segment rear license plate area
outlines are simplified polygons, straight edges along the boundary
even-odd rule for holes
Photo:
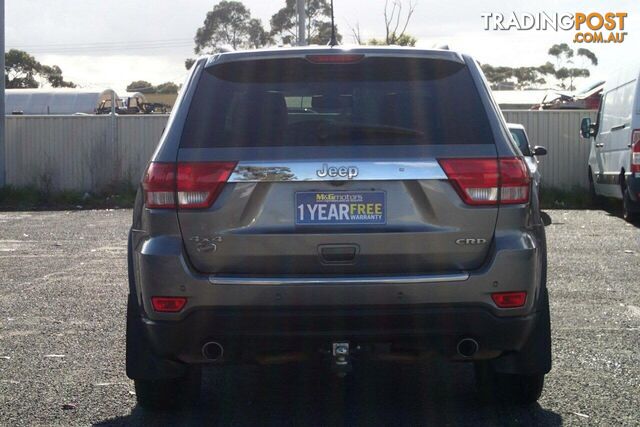
[[[295,225],[375,225],[386,224],[386,193],[382,191],[309,191],[309,192],[295,192]]]

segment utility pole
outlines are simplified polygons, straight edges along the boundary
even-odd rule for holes
[[[0,62],[0,67],[3,71],[3,76],[2,81],[0,84],[0,187],[6,186],[6,155],[5,132],[5,64],[5,4],[4,0],[0,0],[0,55],[1,53]]]
[[[305,0],[297,0],[298,25],[298,46],[306,46],[305,22],[306,18],[305,7]]]

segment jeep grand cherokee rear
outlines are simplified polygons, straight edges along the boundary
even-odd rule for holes
[[[475,364],[478,383],[483,397],[528,403],[540,397],[544,376],[550,369],[550,341],[544,230],[527,168],[510,143],[507,127],[474,60],[451,51],[384,48],[299,48],[217,54],[196,62],[143,178],[135,207],[129,243],[129,294],[127,321],[127,373],[135,381],[139,404],[150,407],[189,403],[198,397],[202,364],[295,362],[321,358],[342,374],[352,364],[369,358],[420,357],[429,353]]]

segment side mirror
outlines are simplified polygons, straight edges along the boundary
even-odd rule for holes
[[[596,124],[591,122],[591,118],[587,117],[588,118],[583,118],[581,122],[580,133],[582,137],[586,139],[595,136],[596,132]]]
[[[533,155],[538,156],[543,156],[547,155],[547,150],[545,147],[541,146],[535,146],[533,149]]]

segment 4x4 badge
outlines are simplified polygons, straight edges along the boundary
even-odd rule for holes
[[[348,179],[352,179],[358,175],[358,168],[354,166],[345,166],[337,167],[329,166],[325,163],[322,168],[316,171],[317,176],[322,178],[327,177],[345,177]]]

